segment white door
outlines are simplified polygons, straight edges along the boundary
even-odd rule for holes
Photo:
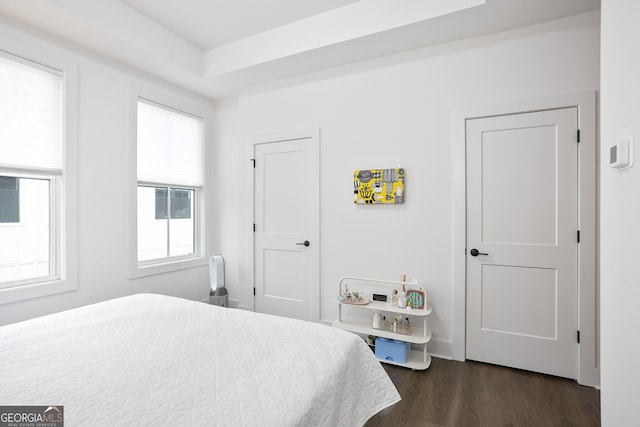
[[[466,125],[467,161],[467,358],[480,361],[571,378],[577,378],[578,225],[578,175],[577,108],[552,110],[468,120]]]
[[[254,185],[254,217],[255,221],[254,248],[255,311],[306,320],[318,321],[319,317],[319,143],[317,134],[302,138],[269,140],[254,145],[255,164]]]

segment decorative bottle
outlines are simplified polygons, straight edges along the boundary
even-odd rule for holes
[[[375,329],[380,329],[381,317],[381,316],[380,312],[375,312],[373,318],[373,322],[372,327]]]
[[[398,308],[406,308],[407,304],[407,294],[406,289],[404,283],[402,289],[399,293],[398,296],[398,302],[397,304]]]

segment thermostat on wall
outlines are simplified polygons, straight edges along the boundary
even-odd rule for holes
[[[618,143],[610,147],[609,156],[609,166],[613,168],[619,169],[626,168],[632,165],[632,158],[631,154],[633,138],[629,137],[624,139],[619,140]]]

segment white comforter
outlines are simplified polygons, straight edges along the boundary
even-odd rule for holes
[[[370,416],[400,400],[400,396],[387,375],[366,345],[355,335],[323,325],[214,306],[172,297],[145,294],[121,298],[2,327],[0,331],[0,405],[63,405],[66,426],[162,425],[225,426],[361,426]]]

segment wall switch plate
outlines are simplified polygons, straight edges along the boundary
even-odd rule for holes
[[[621,139],[614,145],[610,147],[609,152],[609,167],[617,169],[622,169],[630,167],[633,164],[632,159],[633,137],[627,137]]]

